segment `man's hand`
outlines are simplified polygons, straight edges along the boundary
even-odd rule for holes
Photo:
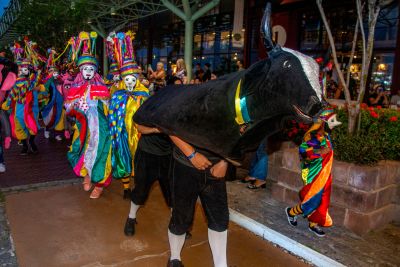
[[[210,173],[216,178],[224,178],[226,174],[227,170],[228,164],[225,160],[222,160],[217,163],[218,164],[213,165],[211,169],[210,168]]]
[[[139,132],[143,134],[147,134],[160,133],[160,130],[157,128],[149,127],[142,125],[137,124],[137,128]]]
[[[196,152],[196,153],[193,158],[190,159],[190,161],[194,167],[200,170],[204,170],[212,165],[212,164],[203,154]]]

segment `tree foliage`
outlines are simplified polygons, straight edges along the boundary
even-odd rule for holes
[[[57,51],[61,51],[65,46],[68,40],[72,36],[77,35],[80,31],[89,29],[87,22],[88,20],[88,7],[87,0],[79,0],[75,1],[63,0],[58,1],[50,0],[21,0],[22,6],[22,11],[15,24],[16,30],[24,35],[28,36],[30,40],[37,42],[39,46],[43,49],[54,47]]]

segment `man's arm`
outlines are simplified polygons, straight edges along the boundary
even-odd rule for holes
[[[179,138],[180,137],[170,135],[170,137],[172,141],[182,152],[190,161],[193,165],[196,168],[200,170],[204,170],[212,165],[212,164],[205,156],[200,153],[196,152],[194,148],[188,143]]]
[[[160,130],[159,129],[154,127],[148,127],[143,125],[137,124],[136,125],[136,126],[138,130],[141,134],[147,134],[160,133]]]

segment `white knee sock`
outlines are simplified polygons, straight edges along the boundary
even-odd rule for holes
[[[227,245],[227,230],[223,231],[224,232],[219,232],[209,229],[208,230],[208,238],[212,253],[213,257],[214,265],[216,267],[227,267],[227,259],[226,255]]]
[[[170,261],[176,259],[181,260],[180,255],[182,249],[185,241],[185,238],[186,234],[180,235],[176,235],[170,232],[170,230],[168,230],[168,235],[171,253]]]
[[[131,201],[130,212],[128,217],[132,219],[136,218],[136,214],[137,212],[140,207],[140,205],[137,205]]]

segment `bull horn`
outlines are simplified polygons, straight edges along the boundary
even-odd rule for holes
[[[261,24],[261,36],[263,37],[263,41],[265,46],[268,52],[269,51],[271,50],[276,47],[272,40],[270,20],[271,14],[271,4],[272,3],[268,2],[267,3],[263,17]]]

